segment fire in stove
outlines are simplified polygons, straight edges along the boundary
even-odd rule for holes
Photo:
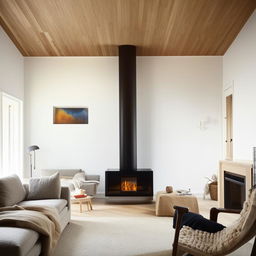
[[[135,191],[136,193],[137,189],[137,179],[135,178],[122,178],[121,185],[121,191]]]

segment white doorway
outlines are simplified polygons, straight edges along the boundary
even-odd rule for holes
[[[1,101],[0,99],[1,110],[0,115],[1,123],[0,127],[1,137],[1,164],[0,175],[3,176],[15,173],[22,178],[23,174],[23,157],[22,159],[23,153],[22,147],[23,141],[23,131],[22,127],[23,123],[23,105],[22,101],[14,97],[0,91]]]
[[[233,92],[233,83],[232,85],[228,87],[224,90],[223,97],[223,109],[224,123],[223,121],[224,139],[224,158],[227,160],[233,160]]]

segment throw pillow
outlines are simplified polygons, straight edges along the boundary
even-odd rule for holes
[[[16,174],[1,178],[0,179],[0,207],[9,206],[11,206],[20,202],[24,200],[26,196],[26,191],[21,182],[20,178],[16,175],[14,175]]]
[[[81,172],[76,173],[73,178],[72,180],[75,187],[75,189],[80,189],[81,183],[85,182],[85,172],[81,171]]]
[[[28,200],[32,200],[49,199],[58,199],[60,198],[61,190],[60,177],[58,172],[54,174],[54,175],[46,177],[36,178],[31,178],[29,182],[29,189]]]
[[[215,233],[225,228],[223,225],[207,219],[205,218],[201,215],[196,213],[190,212],[183,214],[181,226],[188,226],[195,230],[199,230],[204,231],[211,233]],[[177,211],[175,211],[175,213],[173,221],[173,228],[176,228]]]

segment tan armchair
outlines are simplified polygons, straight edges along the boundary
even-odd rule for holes
[[[175,235],[174,239],[172,256],[183,255],[181,254],[188,253],[194,256],[221,256],[229,254],[237,249],[252,239],[256,234],[256,190],[255,188],[251,190],[247,200],[244,204],[242,211],[225,209],[212,208],[210,212],[210,219],[216,222],[219,212],[230,213],[237,213],[241,216],[231,225],[216,233],[210,233],[198,230],[195,230],[186,226],[181,227],[182,216],[189,210],[183,207],[175,206],[177,213],[177,218]],[[256,240],[255,240],[251,254],[251,256],[256,256]]]

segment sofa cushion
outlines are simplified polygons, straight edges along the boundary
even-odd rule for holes
[[[16,204],[21,201],[26,197],[26,192],[21,182],[20,178],[16,175],[14,175],[16,174],[1,178],[0,179],[0,207],[9,206]]]
[[[59,214],[67,205],[67,201],[64,199],[46,199],[44,200],[30,200],[21,202],[17,205],[24,206],[42,206],[56,208]]]
[[[54,175],[47,177],[35,178],[31,178],[29,182],[29,189],[28,200],[32,200],[49,199],[59,199],[61,194],[61,187],[59,173],[55,173]]]
[[[0,227],[0,255],[22,256],[27,255],[27,254],[36,243],[39,237],[39,234],[33,230],[20,228],[12,227]]]

